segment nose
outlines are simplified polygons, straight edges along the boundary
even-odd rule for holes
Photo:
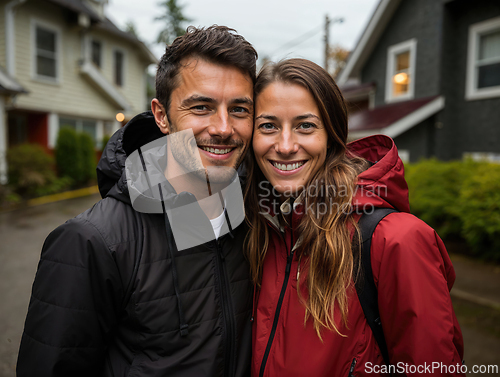
[[[293,134],[290,130],[285,129],[280,133],[277,142],[276,140],[275,148],[276,152],[283,155],[287,155],[295,153],[298,151],[298,145]]]
[[[214,137],[218,137],[224,140],[230,138],[234,131],[233,127],[230,121],[229,114],[226,112],[219,112],[214,118],[208,130],[210,136]]]

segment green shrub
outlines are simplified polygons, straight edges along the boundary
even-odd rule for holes
[[[468,242],[475,254],[480,255],[488,259],[500,262],[500,165],[486,163],[482,163],[477,166],[472,175],[464,181],[459,199],[459,212],[460,218],[463,224],[463,236]]]
[[[95,177],[96,160],[94,143],[91,137],[86,133],[77,133],[74,129],[67,127],[62,127],[59,132],[56,144],[55,152],[56,162],[60,177],[69,177],[76,184],[85,184]]]
[[[57,178],[49,184],[38,188],[36,191],[36,196],[42,196],[49,195],[69,190],[73,186],[74,182],[70,177],[60,177]]]
[[[53,157],[48,154],[41,146],[33,144],[23,144],[10,148],[7,153],[8,173],[9,184],[16,194],[27,197],[36,196],[37,190],[44,186],[49,185],[56,179],[54,169],[54,162]]]
[[[62,127],[59,132],[56,143],[55,152],[55,158],[59,175],[70,177],[75,182],[80,182],[82,175],[82,162],[81,149],[79,145],[78,135],[74,129],[67,127]]]
[[[476,164],[472,162],[465,163],[456,161],[452,162],[443,162],[433,159],[428,160],[424,160],[406,167],[406,178],[409,188],[409,196],[411,212],[434,228],[442,238],[446,237],[459,236],[461,231],[461,220],[458,211],[457,202],[460,192],[462,182],[473,172],[473,168]]]
[[[94,143],[90,135],[86,133],[79,133],[78,138],[79,146],[81,150],[81,169],[82,167],[80,183],[86,183],[95,178],[96,176],[96,157],[95,152]]]

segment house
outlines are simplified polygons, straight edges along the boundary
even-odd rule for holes
[[[50,150],[55,146],[58,130],[65,125],[89,133],[95,141],[97,147],[105,135],[110,135],[132,116],[147,109],[146,92],[146,71],[148,66],[158,61],[146,46],[134,36],[118,29],[104,14],[107,0],[0,0],[0,179],[4,183],[6,174],[5,153],[6,148],[25,142],[38,143]]]
[[[496,161],[500,161],[500,0],[381,0],[337,80],[350,106],[350,140],[378,133],[393,137],[403,160],[413,162],[423,158],[435,157],[443,160],[460,159],[466,156]]]

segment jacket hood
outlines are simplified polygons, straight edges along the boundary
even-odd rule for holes
[[[102,198],[108,197],[112,197],[123,202],[130,204],[130,201],[125,170],[125,162],[128,156],[140,147],[165,135],[161,132],[156,124],[152,112],[148,111],[137,115],[111,137],[106,146],[97,167],[97,175],[99,190]]]
[[[393,208],[402,212],[410,212],[408,193],[408,187],[404,175],[404,168],[403,163],[399,157],[396,145],[390,137],[382,135],[376,135],[357,140],[348,144],[348,149],[350,153],[356,156],[362,157],[374,164],[358,176],[357,190],[353,204],[358,211],[368,210],[373,207],[380,208]]]

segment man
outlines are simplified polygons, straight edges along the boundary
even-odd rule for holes
[[[187,33],[174,41],[160,61],[156,78],[156,98],[152,102],[152,111],[138,115],[111,138],[98,166],[98,179],[102,200],[92,208],[54,230],[45,241],[34,284],[20,349],[17,368],[17,376],[242,376],[250,373],[251,331],[250,327],[252,287],[242,249],[246,229],[228,203],[232,200],[228,188],[234,180],[232,172],[240,165],[250,142],[253,124],[253,87],[257,54],[249,43],[226,27],[215,26],[205,29],[189,28]],[[210,234],[204,243],[185,237],[190,226],[173,215],[175,211],[184,215],[189,206],[197,211],[186,218],[210,225]],[[158,141],[166,135],[171,138],[167,144]],[[212,205],[214,196],[219,205]]]

